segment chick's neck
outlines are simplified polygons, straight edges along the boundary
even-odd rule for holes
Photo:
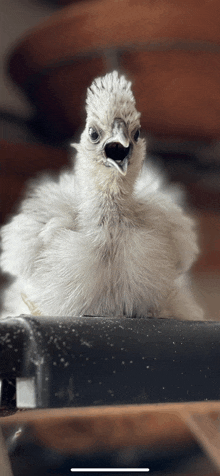
[[[131,221],[133,221],[135,206],[135,200],[132,193],[133,191],[133,183],[129,183],[129,180],[120,177],[112,171],[101,170],[100,165],[96,170],[87,168],[87,171],[79,170],[77,172],[77,180],[79,188],[79,222],[84,229],[93,229],[102,226],[111,228],[118,225],[127,224]]]

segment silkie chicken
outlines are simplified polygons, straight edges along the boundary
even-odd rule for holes
[[[72,144],[77,152],[73,170],[61,173],[58,180],[46,175],[31,184],[18,214],[2,228],[2,272],[10,273],[15,279],[5,292],[3,316],[25,314],[59,316],[88,316],[169,317],[178,319],[203,320],[203,311],[195,301],[188,282],[188,272],[198,253],[198,249],[194,223],[173,200],[172,194],[161,186],[160,181],[146,161],[146,142],[140,135],[140,113],[137,112],[130,82],[124,76],[116,71],[94,80],[87,92],[86,109],[87,114],[86,125],[78,144]]]

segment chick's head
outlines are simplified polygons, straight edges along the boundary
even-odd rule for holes
[[[145,140],[140,138],[140,113],[136,112],[135,101],[131,88],[131,83],[123,75],[119,75],[117,70],[102,77],[95,79],[87,91],[86,108],[87,115],[86,126],[81,137],[81,146],[86,154],[86,158],[90,163],[98,165],[101,173],[110,179],[127,180],[133,178],[133,182],[140,171],[145,155]]]

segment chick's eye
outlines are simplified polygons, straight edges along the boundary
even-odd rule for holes
[[[139,138],[140,134],[140,129],[137,129],[134,135],[134,141],[137,142]]]
[[[93,143],[94,142],[98,142],[100,137],[99,132],[98,134],[97,130],[92,127],[90,127],[89,130],[89,135]]]

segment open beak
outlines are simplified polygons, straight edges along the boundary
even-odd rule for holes
[[[112,137],[108,140],[106,142],[104,146],[105,164],[107,166],[112,166],[116,168],[122,175],[126,175],[127,171],[128,163],[129,158],[131,153],[132,145],[129,140],[127,128],[123,120],[119,119],[115,119],[113,124],[112,133]]]

